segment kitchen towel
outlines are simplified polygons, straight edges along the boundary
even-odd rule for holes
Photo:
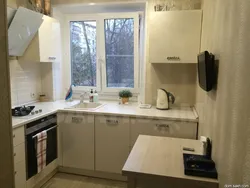
[[[42,132],[37,134],[36,137],[37,135],[37,142],[36,146],[37,145],[36,149],[37,155],[37,173],[41,172],[46,166],[46,157],[47,141],[47,133],[46,131],[42,131]]]

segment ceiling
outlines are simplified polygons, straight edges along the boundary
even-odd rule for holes
[[[130,12],[145,11],[145,2],[135,3],[131,3],[125,2],[127,3],[99,3],[77,4],[58,5],[53,7],[54,8],[55,8],[59,11],[64,14],[85,14],[98,13],[117,12]]]

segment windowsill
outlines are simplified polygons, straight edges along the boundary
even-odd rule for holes
[[[114,92],[110,93],[104,92],[106,93],[102,92],[98,92],[99,100],[115,101],[120,101],[120,97],[118,96],[118,92],[116,93]],[[73,98],[75,99],[79,99],[81,94],[83,93],[83,90],[73,90]],[[133,93],[133,97],[130,98],[130,101],[135,102],[139,101],[138,100],[139,94],[137,93]],[[87,98],[88,98],[88,96],[84,97]],[[85,91],[86,93],[86,90]]]

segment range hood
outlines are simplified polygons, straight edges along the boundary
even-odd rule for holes
[[[8,28],[10,24],[13,19],[16,12],[16,9],[15,9],[8,7],[7,8],[7,14],[8,26]]]
[[[43,15],[39,13],[32,11],[32,10],[21,7],[19,7],[16,12],[16,13],[10,8],[7,9],[8,13],[8,22],[11,22],[8,31],[9,52],[10,57],[11,56],[22,56],[37,32],[41,25],[43,21]],[[11,20],[14,14],[16,14],[15,15],[12,21]]]

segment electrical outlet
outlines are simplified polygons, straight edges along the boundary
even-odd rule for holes
[[[36,97],[35,93],[30,93],[30,97],[34,99]]]

